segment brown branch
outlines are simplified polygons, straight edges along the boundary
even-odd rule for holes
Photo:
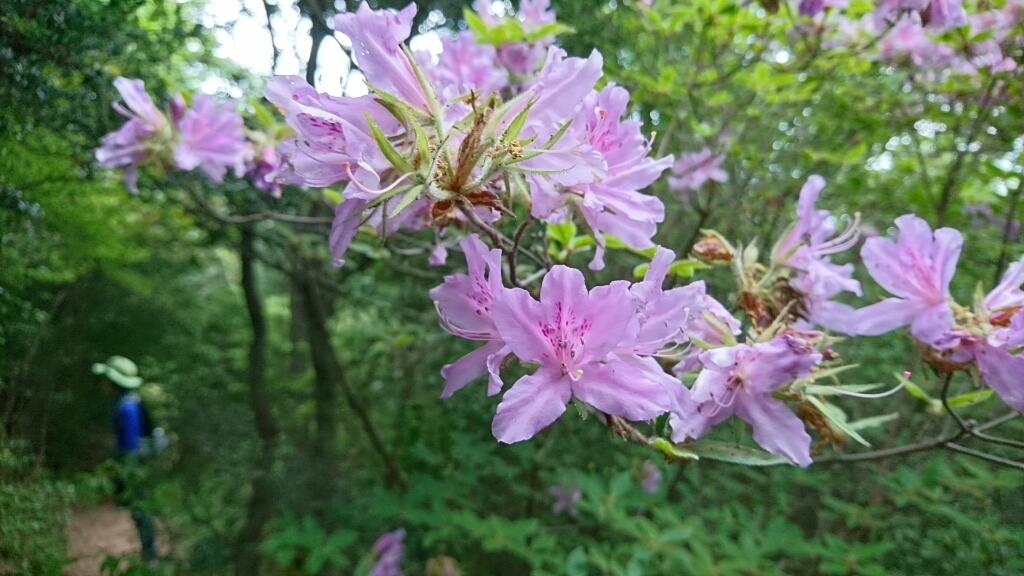
[[[946,444],[946,448],[958,452],[972,456],[986,461],[1004,466],[1011,467],[1024,470],[1024,463],[1007,459],[983,452],[964,447],[951,442]]]
[[[280,51],[276,44],[275,39],[272,22],[272,15],[277,9],[277,7],[268,3],[267,0],[263,0],[263,4],[265,11],[268,32],[270,36],[271,44],[273,52],[271,74],[276,73],[278,61],[280,55]]]
[[[532,215],[528,215],[526,219],[518,227],[513,237],[513,247],[506,253],[509,266],[509,281],[512,287],[520,287],[517,277],[516,266],[516,255],[520,248],[522,237],[528,226],[535,221]]]
[[[206,214],[223,223],[235,225],[242,225],[254,222],[271,219],[291,223],[315,225],[333,224],[333,217],[317,217],[293,215],[268,211],[264,211],[238,216],[233,216],[222,214],[193,186],[186,186],[188,193]]]
[[[971,142],[975,139],[985,118],[987,118],[991,100],[992,92],[998,82],[994,76],[987,85],[983,95],[979,100],[980,104],[976,110],[977,115],[967,132],[963,150],[958,149],[955,144],[956,139],[954,134],[954,141],[955,157],[947,173],[936,209],[937,217],[936,227],[944,226],[949,205],[953,198],[953,192],[961,166],[970,149]]]
[[[249,350],[247,373],[250,402],[253,412],[256,429],[261,441],[261,446],[256,473],[252,485],[245,523],[238,536],[234,573],[238,576],[254,574],[259,570],[260,558],[258,547],[265,526],[274,513],[275,494],[272,470],[279,429],[275,420],[266,388],[266,365],[267,325],[257,281],[255,264],[256,256],[255,243],[256,235],[252,223],[241,226],[241,240],[239,252],[241,265],[241,283],[252,332],[252,339]]]
[[[323,423],[328,429],[318,431],[320,448],[325,451],[329,449],[328,442],[335,442],[334,429],[336,423],[328,412],[332,407],[328,405],[333,399],[333,384],[339,385],[349,407],[355,414],[372,445],[383,461],[388,471],[388,483],[405,488],[407,483],[396,459],[383,441],[366,408],[353,389],[330,341],[330,334],[327,328],[327,316],[322,296],[316,286],[315,281],[302,271],[298,271],[295,275],[299,287],[303,293],[306,312],[308,316],[308,341],[321,396],[318,400],[318,423]]]
[[[941,392],[941,401],[944,408],[952,417],[960,429],[964,434],[973,436],[985,441],[993,443],[1017,448],[1024,449],[1024,442],[989,435],[977,430],[978,426],[976,422],[972,420],[965,421],[948,403],[948,390],[950,382],[952,378],[952,372],[946,375]]]
[[[1009,256],[1009,248],[1010,238],[1013,227],[1014,219],[1024,184],[1019,183],[1011,194],[1009,206],[1005,215],[1006,222],[1005,223],[1001,240],[999,256],[995,267],[993,285],[998,284]]]

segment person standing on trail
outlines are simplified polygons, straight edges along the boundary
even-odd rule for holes
[[[151,451],[151,426],[148,416],[136,391],[144,381],[138,375],[138,369],[135,363],[125,357],[112,356],[104,363],[92,364],[93,373],[101,376],[101,383],[106,393],[115,396],[112,425],[116,439],[117,459],[121,464],[121,471],[115,482],[118,505],[129,508],[140,538],[143,558],[148,559],[156,556],[154,519],[150,514],[140,507],[140,501],[143,497],[139,485],[142,475],[141,462]]]

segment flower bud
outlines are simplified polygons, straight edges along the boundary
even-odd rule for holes
[[[712,262],[719,261],[728,262],[732,261],[735,255],[735,250],[719,233],[712,231],[704,231],[704,237],[694,244],[691,251],[696,257],[705,262]]]

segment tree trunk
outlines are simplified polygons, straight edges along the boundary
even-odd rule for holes
[[[256,428],[261,441],[261,448],[256,475],[252,483],[252,490],[245,524],[239,536],[234,572],[238,576],[251,576],[259,573],[260,559],[258,548],[264,526],[274,513],[274,484],[271,477],[272,466],[279,430],[274,418],[267,395],[265,374],[267,331],[266,323],[255,275],[254,233],[252,224],[244,224],[241,229],[241,243],[240,250],[242,285],[252,330],[252,340],[249,351],[247,376]]]
[[[405,481],[394,457],[383,441],[372,421],[367,410],[353,390],[348,380],[332,345],[327,327],[328,316],[325,303],[312,277],[304,275],[296,279],[302,287],[307,314],[308,339],[315,373],[317,435],[314,450],[318,458],[332,458],[334,454],[333,445],[337,438],[336,387],[340,387],[347,404],[355,413],[375,450],[381,457],[387,469],[387,483],[394,486],[404,486]],[[334,462],[324,462],[325,470],[331,470]]]
[[[308,331],[304,299],[302,289],[293,278],[289,283],[290,305],[289,337],[292,347],[289,357],[289,373],[293,376],[298,376],[304,373],[309,367],[309,356],[301,345],[306,339]]]

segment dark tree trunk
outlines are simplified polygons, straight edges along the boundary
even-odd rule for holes
[[[241,227],[241,281],[252,330],[252,340],[249,351],[247,376],[250,392],[250,400],[254,415],[255,424],[261,443],[261,448],[256,475],[252,483],[252,490],[245,524],[239,536],[235,568],[235,576],[251,576],[259,573],[260,559],[258,548],[264,526],[274,513],[274,485],[271,471],[279,430],[274,418],[267,395],[265,374],[266,356],[267,328],[255,274],[254,231],[251,223]]]
[[[316,373],[316,386],[315,399],[317,403],[316,411],[317,435],[314,450],[318,458],[331,458],[334,454],[333,445],[337,438],[338,419],[336,410],[337,390],[339,386],[348,405],[356,415],[363,429],[374,448],[381,457],[387,469],[387,482],[393,486],[405,486],[404,478],[396,461],[375,427],[367,410],[352,388],[330,341],[330,334],[327,328],[328,314],[326,304],[313,278],[305,275],[296,279],[302,287],[307,314],[308,338],[314,369]],[[329,471],[333,466],[334,462],[324,462],[324,468]]]
[[[301,345],[305,341],[308,333],[307,318],[302,287],[294,280],[289,280],[290,304],[290,316],[289,337],[292,347],[289,358],[289,373],[293,376],[298,376],[304,373],[309,367],[309,357]]]

